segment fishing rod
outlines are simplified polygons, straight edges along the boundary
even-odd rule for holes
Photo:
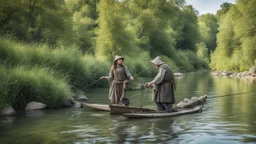
[[[101,80],[100,78],[96,80],[82,89],[82,91],[94,84]],[[148,67],[147,69],[145,69],[141,71],[137,74],[135,74],[134,78],[141,74],[143,72],[149,69]]]
[[[250,91],[252,92],[248,92],[236,93],[230,94],[215,96],[207,97],[207,99],[212,99],[224,97],[233,96],[240,95],[248,93],[256,93],[256,91]]]

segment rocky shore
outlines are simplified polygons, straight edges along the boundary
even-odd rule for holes
[[[212,76],[221,76],[232,77],[243,78],[256,80],[256,66],[253,67],[248,70],[250,71],[238,72],[233,72],[225,70],[224,71],[214,72],[211,73]]]

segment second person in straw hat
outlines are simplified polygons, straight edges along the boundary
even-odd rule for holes
[[[124,58],[124,57],[116,55],[114,58],[113,64],[111,67],[110,71],[109,76],[102,76],[101,79],[108,79],[110,82],[109,95],[110,103],[113,104],[119,104],[128,106],[129,104],[129,100],[126,93],[127,83],[128,85],[129,80],[134,80],[134,78],[129,71],[127,67],[123,64]]]

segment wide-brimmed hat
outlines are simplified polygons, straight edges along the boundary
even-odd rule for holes
[[[119,59],[125,60],[124,59],[124,57],[122,56],[117,55],[114,57],[114,61],[112,62],[114,62]]]
[[[161,59],[160,56],[157,56],[154,60],[150,61],[154,64],[157,65],[165,64],[164,63]]]

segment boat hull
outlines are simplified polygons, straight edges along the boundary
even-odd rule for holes
[[[156,113],[158,112],[152,113],[124,113],[124,116],[128,118],[154,118],[167,117],[171,117],[183,115],[188,114],[200,112],[202,111],[202,106],[195,106],[197,107],[186,109],[181,109],[176,112],[168,113]]]

